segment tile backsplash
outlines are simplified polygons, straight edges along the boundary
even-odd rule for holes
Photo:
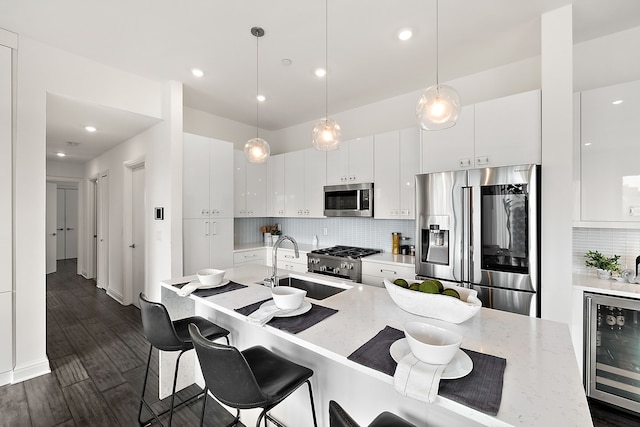
[[[621,269],[631,269],[635,271],[635,263],[636,257],[640,255],[640,229],[611,229],[589,228],[573,228],[573,272],[587,272],[584,255],[589,250],[596,250],[609,257],[616,255],[620,255],[620,259],[619,264]]]
[[[262,241],[260,227],[264,225],[273,225],[279,222],[283,234],[291,235],[300,243],[311,244],[315,234],[318,238],[319,245],[323,246],[344,245],[380,249],[386,252],[391,252],[391,232],[400,232],[403,237],[409,237],[409,240],[404,240],[402,244],[415,245],[415,220],[380,220],[368,218],[266,218],[236,218],[234,229],[234,244],[252,243]],[[327,235],[323,235],[326,228]]]

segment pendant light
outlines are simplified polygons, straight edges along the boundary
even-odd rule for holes
[[[425,89],[418,101],[416,112],[421,128],[425,130],[437,130],[449,128],[455,125],[460,112],[460,99],[458,94],[455,89],[449,86],[439,84],[439,63],[439,0],[436,0],[436,84]]]
[[[244,152],[248,161],[252,163],[262,163],[266,162],[270,154],[270,147],[267,141],[259,137],[259,102],[258,98],[259,92],[259,38],[265,35],[263,28],[259,27],[252,27],[250,31],[252,35],[256,37],[256,137],[248,140],[244,147]]]
[[[325,0],[325,77],[325,114],[324,118],[317,122],[314,127],[312,133],[312,143],[316,150],[323,151],[333,151],[339,148],[341,141],[341,131],[340,127],[336,121],[328,117],[328,77],[329,73],[328,68],[328,0]]]

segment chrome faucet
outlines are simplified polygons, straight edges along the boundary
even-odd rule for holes
[[[298,245],[296,241],[293,237],[286,235],[281,235],[273,246],[272,253],[272,260],[273,272],[269,280],[272,287],[278,286],[277,273],[277,250],[281,244],[284,240],[288,240],[292,243],[294,247],[295,257],[299,259],[299,254]]]

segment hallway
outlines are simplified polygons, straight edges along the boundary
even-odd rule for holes
[[[139,310],[133,306],[122,306],[95,286],[95,281],[86,279],[76,274],[76,259],[58,261],[58,272],[47,275],[47,351],[52,373],[17,384],[0,387],[0,426],[20,427],[25,426],[135,426],[141,389],[149,346],[143,335]],[[158,412],[168,408],[168,399],[158,402],[157,351],[154,351],[146,397]],[[173,426],[198,425],[202,403],[198,401],[179,409],[174,415]],[[233,417],[210,398],[207,403],[206,426],[225,426]],[[179,397],[193,394],[198,388],[194,385],[179,393]]]

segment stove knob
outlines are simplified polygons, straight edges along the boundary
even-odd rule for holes
[[[340,268],[337,267],[333,269],[333,273],[335,274],[339,274],[340,272]]]
[[[327,269],[327,267],[323,265],[324,266],[320,266],[319,269],[320,272],[325,272]]]
[[[354,264],[352,263],[348,263],[350,264],[347,264],[346,268],[349,270],[352,270],[354,268]]]

